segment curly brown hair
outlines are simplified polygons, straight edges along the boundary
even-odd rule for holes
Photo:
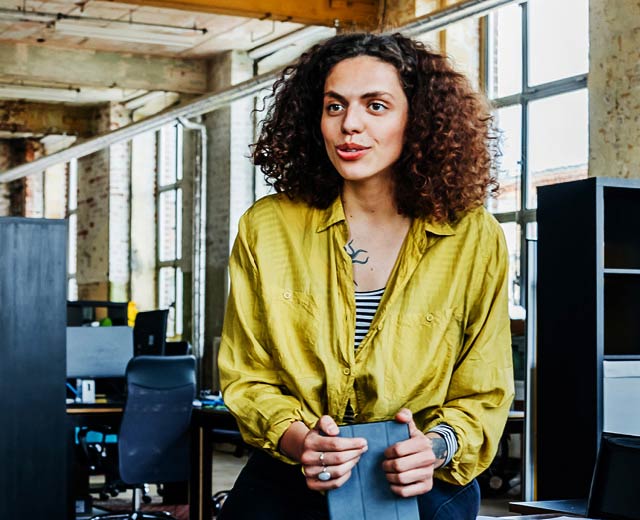
[[[364,55],[374,57],[391,64],[397,69],[409,107],[402,154],[394,166],[395,196],[399,212],[412,217],[426,216],[436,221],[454,221],[462,214],[483,204],[488,194],[496,193],[498,185],[493,170],[495,138],[489,106],[484,97],[473,90],[465,76],[454,70],[446,57],[428,50],[424,44],[398,34],[384,35],[355,33],[339,35],[314,46],[293,64],[285,68],[268,98],[274,98],[263,122],[260,135],[252,150],[253,162],[261,168],[267,181],[276,191],[319,208],[327,208],[340,193],[343,181],[328,158],[320,128],[325,80],[332,68],[342,60]]]

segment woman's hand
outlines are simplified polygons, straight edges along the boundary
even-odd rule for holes
[[[386,449],[384,453],[386,459],[383,463],[383,467],[393,492],[401,496],[406,497],[421,495],[431,490],[433,486],[433,475],[438,463],[443,463],[434,456],[431,435],[439,437],[435,432],[426,435],[417,428],[414,421],[410,410],[404,408],[396,414],[395,420],[409,425],[410,438],[395,444]]]
[[[302,464],[302,469],[308,487],[313,490],[324,491],[337,488],[344,484],[351,475],[351,471],[367,448],[366,440],[362,438],[346,438],[338,436],[339,432],[338,426],[330,416],[322,416],[313,429],[309,429],[301,422],[294,422],[281,438],[280,449],[284,454]],[[320,480],[326,476],[329,480]]]

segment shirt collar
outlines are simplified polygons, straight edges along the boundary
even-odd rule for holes
[[[333,225],[346,220],[341,199],[338,195],[327,209],[321,210],[320,221],[316,229],[318,233],[323,232]],[[426,218],[422,218],[422,226],[426,232],[441,236],[446,236],[455,235],[455,231],[448,222],[437,222],[431,221]]]
[[[445,222],[436,222],[425,219],[423,219],[423,227],[426,232],[429,233],[441,236],[448,236],[455,235],[455,230],[449,223]]]
[[[338,196],[328,208],[320,211],[320,216],[319,223],[315,231],[319,233],[326,230],[333,225],[346,220],[340,196]]]

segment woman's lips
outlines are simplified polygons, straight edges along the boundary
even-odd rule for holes
[[[336,147],[336,152],[341,159],[347,161],[354,161],[359,159],[370,151],[370,148],[359,147],[355,148],[340,147]]]

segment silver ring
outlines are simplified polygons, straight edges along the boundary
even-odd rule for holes
[[[320,463],[323,464],[323,462],[325,454],[324,452],[320,452],[319,459]]]
[[[322,472],[318,474],[318,480],[325,482],[331,480],[331,474],[326,470],[328,469],[324,466],[323,465],[323,470]]]

